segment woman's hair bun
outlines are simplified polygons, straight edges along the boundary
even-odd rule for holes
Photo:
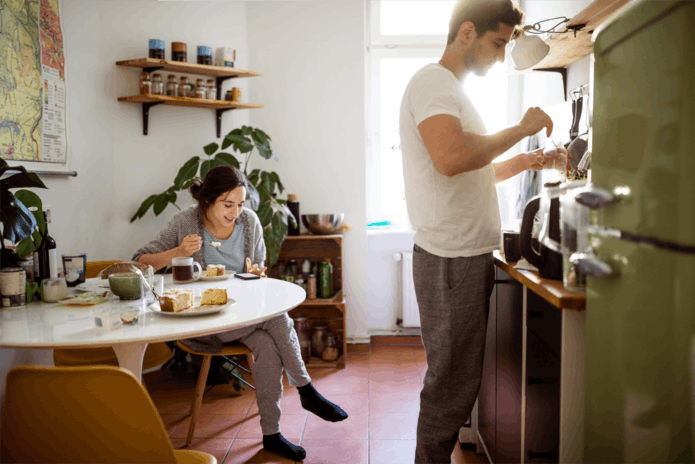
[[[196,178],[191,184],[189,188],[189,191],[194,199],[198,201],[198,197],[203,185],[202,181],[198,178]]]

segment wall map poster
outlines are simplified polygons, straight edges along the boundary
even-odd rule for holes
[[[60,19],[60,0],[3,0],[0,4],[0,101],[0,158],[26,162],[67,164],[68,159],[65,65],[64,43]]]

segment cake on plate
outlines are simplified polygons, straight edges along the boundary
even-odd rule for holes
[[[206,273],[206,277],[224,276],[225,274],[225,265],[215,265],[209,264],[211,265],[207,265]]]
[[[206,305],[221,305],[227,303],[227,292],[225,288],[209,288],[204,290],[203,291],[201,297],[201,306]]]
[[[184,289],[172,289],[167,291],[161,296],[159,298],[160,307],[162,312],[179,312],[191,308],[194,303],[194,291],[191,289]]]

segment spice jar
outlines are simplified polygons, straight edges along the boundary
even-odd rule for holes
[[[141,73],[141,77],[139,85],[140,87],[140,94],[144,95],[153,93],[152,92],[152,82],[150,79],[149,72],[145,71]]]
[[[163,83],[159,74],[153,74],[152,76],[151,93],[155,95],[163,95],[164,91],[164,88]]]
[[[307,290],[306,288],[307,294],[307,299],[309,300],[313,300],[317,298],[317,282],[316,275],[314,274],[309,274],[307,282]]]
[[[149,58],[158,59],[165,59],[165,44],[163,40],[159,39],[149,39]]]
[[[294,322],[294,326],[299,342],[301,355],[305,364],[309,363],[311,354],[311,342],[309,334],[308,321],[307,316],[299,315],[292,318]]]
[[[216,84],[214,79],[208,79],[207,81],[206,98],[210,100],[216,100],[217,98],[217,91]]]
[[[212,65],[212,48],[207,46],[197,46],[197,63],[205,65]]]
[[[227,91],[226,91],[224,99],[226,101],[232,101],[232,92],[233,91],[229,90]]]
[[[185,43],[177,42],[172,42],[172,61],[187,62],[187,47]]]
[[[322,359],[328,362],[332,362],[337,360],[339,356],[339,352],[337,336],[336,334],[331,333],[326,336],[326,345],[323,351],[322,355]]]
[[[203,79],[197,79],[196,83],[195,94],[195,98],[205,99],[206,95],[206,90],[203,83]]]
[[[306,288],[304,280],[301,274],[297,274],[294,282],[296,284],[302,288],[306,291]]]
[[[313,331],[311,341],[311,352],[312,356],[321,357],[326,346],[326,339],[328,328],[327,324],[324,322],[316,322],[313,326]]]
[[[190,84],[188,82],[188,78],[184,76],[183,75],[180,79],[179,90],[179,96],[186,97],[191,97],[192,95],[192,88]]]
[[[175,75],[169,75],[168,77],[168,81],[166,85],[166,96],[177,97],[178,95],[179,85],[178,83]]]

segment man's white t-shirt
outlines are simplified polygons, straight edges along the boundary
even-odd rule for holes
[[[446,258],[475,256],[499,249],[501,241],[501,223],[493,168],[491,164],[477,170],[448,177],[438,173],[419,133],[418,125],[432,116],[446,114],[459,118],[464,132],[486,134],[484,123],[463,90],[462,84],[453,73],[439,64],[429,64],[417,72],[408,84],[400,107],[400,133],[407,208],[411,223],[416,227],[414,240],[417,245],[432,254]]]

